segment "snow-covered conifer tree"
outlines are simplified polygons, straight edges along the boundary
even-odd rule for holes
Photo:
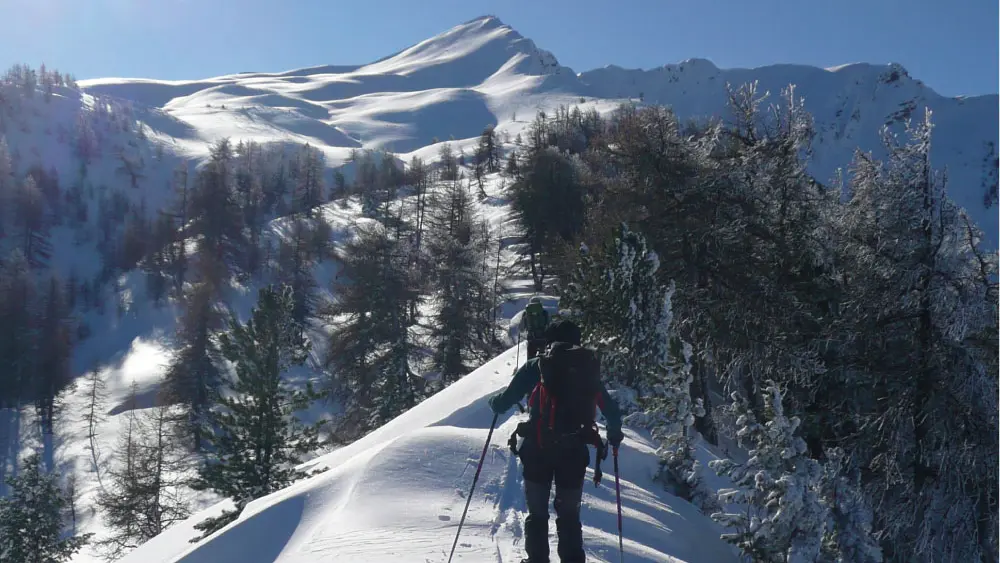
[[[602,256],[595,258],[586,247],[581,247],[581,262],[564,299],[565,306],[579,319],[586,343],[595,347],[601,355],[602,370],[619,384],[638,392],[638,400],[630,406],[638,410],[626,419],[630,423],[649,428],[660,445],[661,470],[659,477],[672,491],[707,511],[717,508],[714,499],[703,482],[693,456],[693,426],[696,416],[704,416],[702,405],[690,398],[692,347],[673,332],[672,296],[676,288],[672,283],[665,288],[658,279],[659,258],[648,246],[644,237],[623,224],[615,232],[614,238],[604,247]],[[626,400],[622,406],[628,411],[630,404]]]
[[[851,386],[867,392],[844,406],[850,409],[841,416],[862,430],[841,443],[856,468],[865,468],[862,487],[875,512],[874,526],[888,560],[912,562],[997,560],[998,480],[981,478],[998,466],[997,427],[997,257],[980,246],[981,233],[969,222],[963,210],[947,198],[946,178],[931,167],[931,124],[929,111],[921,122],[910,126],[903,141],[883,131],[888,159],[883,163],[861,153],[855,158],[850,197],[837,224],[839,265],[851,297],[838,321],[843,360]]]
[[[65,537],[62,513],[68,502],[58,485],[57,475],[44,473],[40,456],[34,453],[24,461],[18,476],[8,479],[9,495],[0,499],[0,563],[56,563],[67,561],[88,542],[90,534],[70,537]]]
[[[649,376],[658,373],[667,364],[669,357],[669,339],[672,316],[670,301],[673,289],[663,287],[656,275],[660,260],[641,235],[623,224],[616,229],[612,238],[603,249],[603,254],[595,256],[585,247],[581,248],[580,262],[561,303],[578,319],[585,342],[598,350],[604,373],[621,384],[638,389],[641,395],[659,381]]]
[[[786,417],[783,411],[781,389],[771,381],[764,396],[766,421],[757,421],[748,403],[735,392],[733,406],[737,419],[739,444],[748,449],[749,459],[742,464],[728,459],[714,461],[710,465],[720,474],[729,476],[737,488],[719,491],[720,503],[739,505],[738,512],[720,512],[712,515],[713,519],[734,530],[721,536],[735,545],[755,562],[768,563],[814,563],[820,558],[828,521],[828,510],[821,498],[822,466],[808,457],[806,443],[796,434],[801,420],[797,417]]]
[[[843,450],[835,448],[827,451],[822,484],[822,495],[825,503],[829,508],[830,520],[825,540],[823,561],[831,563],[882,563],[883,557],[881,548],[872,533],[872,511],[862,493],[856,478],[848,478],[848,467],[843,460]]]

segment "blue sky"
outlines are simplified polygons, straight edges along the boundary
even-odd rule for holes
[[[10,22],[0,34],[0,68],[16,62],[45,63],[83,78],[102,77],[198,78],[244,71],[280,71],[323,64],[353,64],[373,61],[479,15],[493,14],[558,57],[561,63],[579,71],[610,64],[646,68],[695,57],[708,58],[721,67],[750,67],[782,62],[829,66],[852,62],[901,62],[913,75],[944,95],[996,93],[998,89],[998,0],[620,0],[616,2],[589,0],[508,0],[502,1],[402,0],[123,0],[0,0],[0,21]]]

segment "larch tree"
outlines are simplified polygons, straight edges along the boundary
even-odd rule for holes
[[[981,234],[946,195],[946,178],[934,172],[930,162],[931,128],[929,111],[922,122],[910,127],[902,143],[885,131],[888,160],[880,163],[861,153],[856,158],[848,201],[838,222],[839,252],[844,285],[851,296],[839,321],[843,374],[867,393],[844,405],[844,416],[862,430],[844,445],[848,457],[865,469],[862,487],[875,507],[875,527],[889,561],[993,561],[997,556],[998,483],[981,477],[998,465],[998,446],[983,439],[997,433],[997,257],[981,247]]]
[[[432,263],[436,265],[433,284],[438,305],[432,336],[435,342],[434,363],[443,383],[447,384],[468,373],[483,361],[492,350],[493,336],[491,328],[493,307],[495,300],[491,299],[492,272],[483,268],[484,261],[488,264],[490,245],[482,224],[477,217],[467,191],[455,182],[444,184],[442,193],[437,194],[435,205],[430,214],[428,251]]]
[[[126,425],[121,432],[117,446],[112,454],[113,462],[108,473],[108,487],[98,492],[97,503],[110,532],[95,543],[106,559],[115,560],[164,531],[172,525],[188,517],[190,513],[182,491],[187,479],[185,472],[188,466],[186,449],[179,442],[173,427],[174,418],[168,406],[156,406],[136,414],[135,391],[134,385]]]
[[[355,238],[347,244],[342,252],[343,269],[334,284],[335,300],[324,308],[324,314],[332,320],[333,328],[328,355],[334,378],[331,388],[333,393],[349,399],[347,422],[356,430],[376,427],[416,404],[415,375],[409,367],[409,360],[413,350],[409,326],[409,307],[419,297],[413,273],[408,267],[409,249],[383,224],[360,227]]]

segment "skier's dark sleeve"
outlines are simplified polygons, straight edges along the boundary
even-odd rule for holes
[[[622,421],[620,408],[615,399],[611,397],[604,385],[602,383],[597,403],[607,422],[607,432],[609,437],[616,435],[621,435]]]
[[[496,414],[501,414],[507,411],[533,390],[541,378],[536,359],[531,359],[518,369],[509,385],[506,389],[489,400],[490,407]]]

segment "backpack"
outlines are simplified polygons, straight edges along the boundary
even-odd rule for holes
[[[517,425],[508,442],[508,446],[514,455],[520,455],[518,437],[526,438],[531,431],[537,432],[537,445],[542,448],[555,448],[583,443],[594,446],[596,451],[593,483],[598,486],[602,478],[601,461],[607,458],[608,446],[601,439],[596,421],[596,410],[602,390],[599,361],[592,350],[563,342],[555,342],[544,355],[539,357],[540,380],[529,397],[528,405],[538,405],[539,419],[524,421]]]
[[[550,438],[579,434],[595,425],[596,409],[601,390],[599,361],[593,351],[588,348],[556,341],[539,360],[540,380],[532,396],[539,408],[539,424],[542,435],[548,434]]]
[[[526,326],[530,337],[542,337],[548,324],[547,315],[542,305],[538,303],[532,303],[527,306],[525,311],[526,319]]]

